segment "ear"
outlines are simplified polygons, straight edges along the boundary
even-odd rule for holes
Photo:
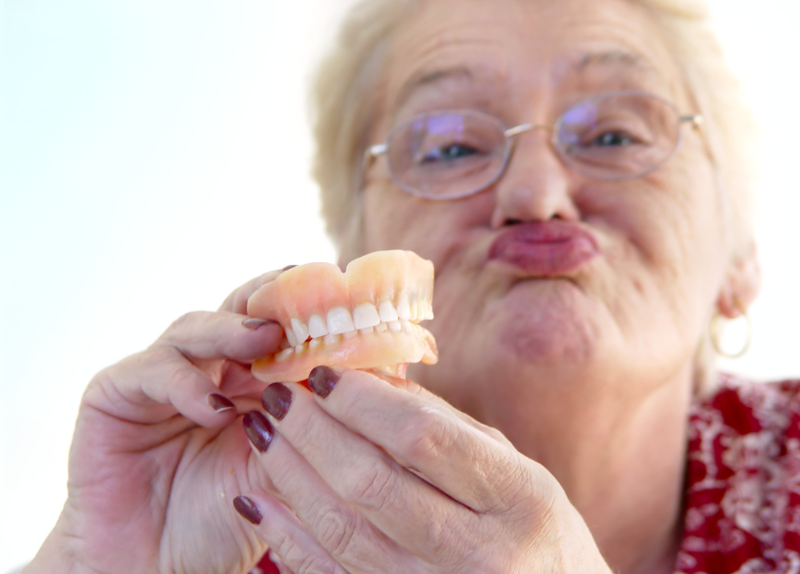
[[[760,291],[761,283],[761,270],[757,255],[755,244],[752,239],[746,248],[732,258],[729,268],[717,299],[717,309],[720,314],[730,319],[736,318],[746,311],[755,300]]]

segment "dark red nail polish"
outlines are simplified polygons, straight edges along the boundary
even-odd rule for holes
[[[309,386],[314,393],[325,399],[331,392],[339,381],[340,377],[334,370],[327,366],[318,366],[313,369],[309,375]]]
[[[255,318],[249,318],[242,321],[242,325],[246,328],[253,330],[257,330],[267,325],[272,324],[280,324],[276,321],[271,319]]]
[[[207,396],[207,401],[210,407],[216,412],[223,412],[228,410],[235,409],[235,404],[226,397],[220,394],[212,393]]]
[[[263,516],[260,510],[252,500],[245,496],[237,496],[233,501],[233,505],[235,509],[240,515],[253,524],[257,525],[261,523]]]
[[[243,424],[246,434],[253,445],[262,453],[266,452],[274,436],[274,431],[273,427],[267,418],[260,411],[251,411],[246,414],[243,419]]]
[[[282,270],[282,271],[286,271],[293,268],[297,267],[297,265],[286,265]]]
[[[262,405],[267,412],[278,420],[282,420],[290,408],[292,400],[292,391],[282,383],[272,383],[262,392]]]

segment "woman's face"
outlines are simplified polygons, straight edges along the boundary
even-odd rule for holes
[[[550,143],[550,131],[538,130],[518,135],[506,172],[498,182],[474,196],[452,201],[431,201],[409,195],[391,182],[384,157],[374,162],[366,175],[365,236],[367,251],[396,248],[412,250],[433,261],[436,271],[434,319],[430,326],[441,348],[439,365],[411,373],[418,381],[470,411],[487,391],[517,396],[532,388],[536,393],[590,382],[605,393],[617,385],[627,393],[647,392],[668,380],[690,377],[693,355],[722,286],[728,258],[712,166],[701,133],[690,125],[683,125],[681,146],[666,164],[642,178],[621,182],[594,181],[567,168]],[[674,102],[684,115],[696,112],[684,89],[679,70],[645,12],[628,0],[436,0],[422,2],[394,39],[383,84],[382,109],[372,134],[375,143],[383,141],[392,126],[417,114],[444,109],[475,109],[495,116],[508,126],[530,123],[551,125],[572,104],[596,94],[621,90],[645,91]]]

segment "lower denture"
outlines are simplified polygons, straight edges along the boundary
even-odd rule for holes
[[[264,286],[248,301],[248,311],[253,310],[253,316],[276,316],[275,308],[268,301],[286,301],[285,306],[309,313],[306,324],[300,317],[280,320],[290,324],[285,327],[286,336],[281,345],[282,350],[253,364],[253,374],[266,381],[281,380],[299,380],[306,377],[309,370],[320,363],[355,368],[374,368],[388,365],[422,361],[428,363],[436,362],[435,341],[430,333],[415,323],[432,317],[430,302],[433,284],[433,267],[411,252],[374,252],[351,263],[358,269],[353,278],[375,280],[379,288],[363,287],[361,283],[347,283],[353,297],[375,297],[389,282],[395,303],[387,299],[377,299],[381,303],[365,302],[348,309],[336,304],[325,312],[308,304],[296,306],[290,299],[298,292],[306,292],[304,285],[329,287],[322,277],[338,285],[336,272],[327,264],[312,264],[305,270],[300,266],[285,272],[273,282]],[[368,350],[367,356],[373,357],[379,364],[365,364],[359,357],[360,350]],[[326,300],[345,301],[347,295],[326,296]],[[279,306],[277,316],[287,317]]]

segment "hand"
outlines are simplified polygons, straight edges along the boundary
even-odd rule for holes
[[[584,522],[552,475],[535,462],[523,456],[497,431],[480,424],[414,383],[355,370],[335,371],[324,366],[314,371],[309,383],[315,394],[298,384],[272,384],[264,393],[264,407],[270,414],[268,419],[260,413],[249,413],[253,446],[278,493],[276,497],[256,488],[244,497],[255,532],[282,561],[284,570],[297,574],[324,573],[548,573],[610,573]]]
[[[275,351],[283,335],[278,324],[245,317],[247,297],[262,285],[281,274],[274,271],[256,279],[234,292],[217,313],[195,312],[178,319],[149,349],[128,358],[98,374],[89,384],[81,403],[70,455],[68,500],[54,531],[26,572],[42,571],[55,564],[50,571],[107,573],[130,572],[247,572],[266,551],[266,544],[246,528],[230,502],[243,491],[268,485],[266,475],[252,455],[238,413],[257,408],[264,384],[250,376],[249,362]]]

